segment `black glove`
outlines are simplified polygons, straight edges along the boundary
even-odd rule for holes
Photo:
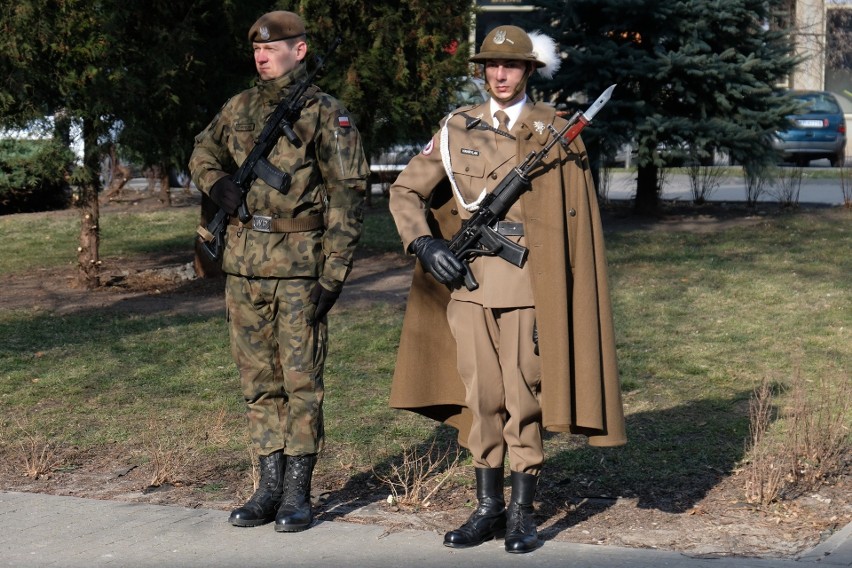
[[[421,236],[414,240],[409,246],[411,250],[418,258],[426,271],[430,273],[441,283],[453,288],[459,287],[462,283],[466,272],[466,267],[450,251],[445,241],[428,236]]]
[[[214,183],[209,193],[210,199],[223,210],[230,215],[234,215],[239,207],[242,199],[242,193],[240,187],[232,180],[230,176],[224,176]]]
[[[315,322],[322,321],[340,296],[340,292],[334,292],[330,291],[317,282],[310,296],[310,300],[314,307],[313,314],[310,313],[311,310],[307,310],[306,318],[309,325],[313,325]]]

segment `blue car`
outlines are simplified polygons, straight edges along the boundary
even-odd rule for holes
[[[791,93],[793,97],[802,103],[802,111],[789,117],[791,125],[788,130],[776,132],[772,139],[772,145],[784,162],[792,162],[800,166],[808,166],[811,160],[828,159],[832,167],[838,167],[844,164],[846,145],[846,125],[843,112],[835,97],[831,93],[822,91],[797,91]]]

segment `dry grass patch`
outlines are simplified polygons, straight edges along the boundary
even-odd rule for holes
[[[407,445],[403,445],[400,459],[388,464],[385,471],[377,471],[374,466],[373,471],[376,478],[390,489],[389,503],[415,508],[428,507],[434,495],[439,491],[446,481],[456,474],[459,466],[460,454],[458,448],[453,452],[451,447],[439,447],[434,439],[431,444],[425,449]]]
[[[17,419],[16,424],[22,438],[17,443],[19,461],[23,476],[38,479],[49,477],[56,468],[60,466],[61,460],[58,447],[60,443],[55,440],[50,440],[42,433],[38,432],[26,422]]]
[[[851,457],[852,389],[848,372],[839,369],[836,374],[825,375],[813,380],[805,380],[797,370],[788,386],[776,389],[766,380],[754,391],[750,404],[750,440],[741,474],[747,501],[765,506],[780,499],[788,498],[818,489],[822,485],[830,482],[833,476],[841,473]]]
[[[186,430],[174,428],[175,421],[166,419],[149,419],[142,435],[143,450],[148,459],[151,469],[149,487],[159,487],[166,484],[181,485],[191,482],[195,467],[207,448],[220,448],[227,443],[231,436],[229,431],[227,411],[221,408],[214,416],[210,423],[199,423],[196,427]]]

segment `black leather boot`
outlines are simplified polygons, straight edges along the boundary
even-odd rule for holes
[[[505,507],[505,502],[503,494],[504,482],[504,475],[503,468],[475,468],[476,478],[478,506],[467,522],[457,529],[446,533],[444,540],[444,545],[449,547],[462,548],[474,546],[496,537],[502,536],[506,526]]]
[[[250,527],[259,526],[271,522],[275,517],[276,511],[281,501],[284,479],[284,457],[282,451],[278,451],[266,456],[259,456],[260,481],[258,488],[252,496],[243,506],[232,511],[228,521],[231,525],[242,527]]]
[[[534,512],[533,505],[538,477],[539,476],[511,471],[512,493],[507,513],[507,526],[505,540],[505,551],[512,553],[524,553],[532,551],[539,547],[540,543],[533,517]]]
[[[275,530],[279,532],[296,532],[305,530],[309,527],[313,519],[310,497],[312,473],[316,460],[316,455],[306,455],[302,456],[286,456],[286,471],[283,496],[280,506],[275,517]]]

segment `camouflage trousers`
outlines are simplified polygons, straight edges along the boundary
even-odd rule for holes
[[[266,455],[282,449],[288,455],[316,454],[322,449],[324,438],[322,407],[324,394],[323,372],[327,349],[327,326],[324,321],[310,327],[305,320],[304,308],[310,304],[309,295],[316,283],[315,279],[299,279],[249,278],[228,274],[226,284],[226,305],[232,354],[239,370],[242,393],[246,402],[249,431],[252,443],[259,455]]]

